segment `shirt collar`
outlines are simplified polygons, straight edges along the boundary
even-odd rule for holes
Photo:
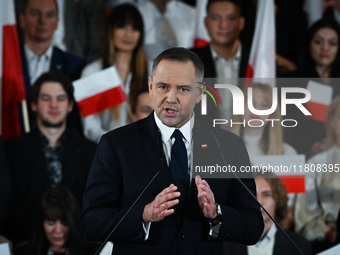
[[[24,44],[25,53],[28,60],[30,60],[34,58],[46,57],[48,60],[52,58],[53,51],[53,47],[51,43],[50,45],[46,51],[41,55],[39,56],[34,53],[27,45],[28,44]]]
[[[171,137],[176,128],[172,127],[169,127],[163,124],[161,120],[158,117],[154,111],[154,116],[156,124],[161,133],[163,142],[166,143]],[[179,129],[181,132],[186,141],[190,144],[191,144],[192,136],[192,129],[194,125],[194,112],[193,115],[189,121],[181,127]]]
[[[264,247],[269,243],[274,241],[275,240],[275,236],[277,231],[277,227],[276,226],[273,222],[267,233],[261,240],[256,243],[256,247]]]
[[[238,47],[237,51],[233,57],[227,60],[225,59],[220,55],[216,52],[211,44],[209,45],[212,55],[212,57],[214,61],[218,59],[224,59],[226,61],[239,60],[241,57],[242,48],[242,44],[239,40],[238,43]]]

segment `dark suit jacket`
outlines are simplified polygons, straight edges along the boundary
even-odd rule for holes
[[[11,199],[10,184],[10,177],[5,158],[4,150],[4,146],[2,136],[0,136],[0,234],[2,234],[4,230],[4,227],[10,206]]]
[[[79,79],[83,68],[85,66],[85,62],[81,59],[75,56],[65,52],[61,50],[56,47],[53,47],[53,51],[50,68],[50,71],[56,70],[61,72],[68,76],[72,81]],[[29,117],[31,128],[34,126],[35,120],[35,115],[32,111],[30,107],[30,91],[31,85],[30,79],[24,47],[22,45],[21,50],[21,55],[23,72],[25,85],[26,97],[28,103]],[[67,121],[67,125],[74,133],[78,135],[83,136],[82,122],[81,122],[79,109],[76,103],[74,103],[73,110],[68,114]]]
[[[204,65],[204,78],[216,78],[217,76],[215,66],[210,48],[210,44],[205,47],[201,48],[196,48],[190,49],[198,55],[202,61]],[[213,119],[219,119],[221,118],[212,100],[207,100],[207,115],[200,115],[202,101],[196,106],[195,111],[196,115],[202,120],[208,123],[212,124]],[[250,52],[246,47],[242,46],[241,59],[239,69],[239,78],[245,78],[248,62]],[[241,79],[238,85],[241,90],[243,89],[244,81],[245,80]],[[214,87],[214,84],[210,84],[207,82],[210,86]],[[222,100],[223,104],[228,102],[223,102],[223,97]]]
[[[99,58],[102,50],[106,18],[104,6],[102,1],[94,0],[64,0],[64,32],[65,30],[64,43],[66,46],[67,52],[83,59],[88,63],[89,63]],[[17,20],[17,24],[20,24],[19,17],[23,11],[24,1],[20,0],[15,0],[15,5]],[[22,44],[24,41],[24,30],[18,27],[20,40]]]
[[[200,57],[204,65],[204,70],[205,70],[204,74],[204,78],[216,78],[216,71],[215,66],[210,48],[210,44],[205,47],[201,48],[196,48],[190,49],[194,52]],[[239,70],[239,78],[243,78],[245,77],[250,53],[249,49],[243,46],[242,48],[240,65]]]
[[[149,238],[144,242],[145,235],[142,224],[142,217],[144,206],[152,201],[161,191],[172,183],[172,178],[163,153],[161,138],[152,113],[149,117],[121,128],[111,131],[101,138],[93,164],[90,171],[83,203],[84,210],[81,217],[82,230],[88,240],[104,240],[159,169],[159,174],[109,239],[115,243],[114,254],[223,254],[222,240],[234,241],[244,243],[256,243],[263,230],[263,220],[258,206],[237,180],[232,178],[226,179],[211,179],[207,180],[214,194],[216,202],[221,204],[223,215],[222,223],[219,233],[219,238],[213,240],[209,233],[209,221],[204,216],[197,203],[197,189],[193,178],[187,201],[183,204],[184,210],[165,218],[159,222],[151,223]],[[206,164],[215,165],[223,165],[216,143],[211,134],[211,128],[196,119],[194,131],[194,162],[193,166]],[[224,130],[214,129],[215,134],[221,143],[223,152],[228,163],[236,166],[249,165],[249,158],[243,142],[239,137]],[[255,184],[253,178],[242,180],[255,194]],[[201,144],[207,144],[209,150],[202,148]]]
[[[273,255],[299,255],[301,254],[297,249],[281,231],[278,228],[275,237],[275,242],[273,251]],[[305,239],[297,234],[291,231],[287,230],[287,233],[291,239],[295,242],[302,252],[306,255],[311,255],[312,253],[311,247],[309,242]],[[225,242],[224,245],[224,255],[246,255],[248,254],[247,250],[247,246],[240,244]]]
[[[50,188],[52,184],[49,178],[44,154],[42,148],[42,144],[38,129],[34,129],[30,133],[22,135],[6,142],[6,154],[12,179],[12,191],[15,205],[12,211],[8,233],[8,237],[15,243],[29,239],[31,232],[31,226],[34,220],[36,212],[45,191]],[[85,189],[88,173],[96,148],[96,144],[75,135],[71,131],[66,131],[66,139],[63,163],[63,179],[60,185],[70,190],[75,197],[81,207],[83,193]]]

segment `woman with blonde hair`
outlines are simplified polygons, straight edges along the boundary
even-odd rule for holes
[[[283,131],[281,125],[280,107],[277,105],[276,109],[271,115],[256,115],[251,112],[245,103],[245,115],[234,115],[233,120],[232,118],[233,123],[237,122],[239,123],[244,121],[244,124],[235,124],[230,127],[230,131],[238,135],[244,139],[251,161],[253,161],[255,155],[273,155],[292,154],[296,154],[295,149],[283,141]],[[253,83],[248,86],[244,91],[245,99],[246,103],[248,100],[247,88],[252,88],[252,97],[253,105],[256,110],[268,110],[272,105],[273,90],[271,86],[267,84]],[[280,121],[268,121],[268,119],[280,120]]]
[[[312,157],[308,160],[308,171],[306,181],[306,193],[298,195],[296,203],[295,216],[295,231],[299,233],[312,242],[314,252],[319,252],[335,244],[338,230],[336,227],[338,215],[340,208],[340,182],[339,175],[340,153],[340,95],[333,99],[332,103],[329,105],[326,118],[326,142],[330,148]]]
[[[122,82],[127,100],[127,102],[99,113],[91,115],[83,119],[85,137],[97,143],[101,135],[113,129],[126,124],[130,122],[131,114],[131,107],[135,95],[140,88],[147,85],[148,71],[148,64],[144,49],[144,26],[142,18],[137,8],[129,4],[122,4],[113,9],[107,21],[107,26],[105,31],[104,48],[102,58],[86,66],[82,74],[82,78],[114,65],[118,72]]]

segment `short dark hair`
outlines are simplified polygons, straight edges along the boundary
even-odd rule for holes
[[[55,82],[60,83],[63,88],[65,91],[68,97],[69,102],[74,101],[74,95],[73,97],[74,89],[71,80],[64,74],[59,71],[50,71],[52,72],[45,73],[40,76],[35,82],[32,87],[31,86],[30,93],[31,101],[37,104],[39,96],[40,91],[43,84],[47,82]]]
[[[207,7],[206,5],[206,9],[207,15],[209,11],[209,7],[210,7],[212,3],[219,2],[229,2],[233,4],[238,8],[240,16],[243,16],[242,5],[240,0],[208,0]]]
[[[146,86],[142,86],[136,93],[133,99],[132,106],[131,105],[131,110],[133,114],[136,114],[137,107],[138,103],[138,99],[140,95],[144,93],[148,93],[149,92],[147,84]]]
[[[282,220],[287,216],[288,212],[288,201],[287,190],[285,185],[274,173],[261,171],[262,172],[254,172],[253,175],[254,179],[259,178],[264,178],[268,183],[273,193],[273,197],[276,203],[275,210],[275,218],[278,222]]]
[[[157,56],[153,63],[152,71],[152,75],[153,74],[158,65],[162,60],[166,60],[183,63],[192,62],[195,68],[196,75],[198,79],[203,79],[204,73],[204,66],[202,60],[193,52],[187,49],[180,47],[173,47],[175,48],[170,48],[164,51]]]
[[[30,0],[25,0],[21,1],[23,2],[21,7],[20,14],[23,14],[26,10],[27,7]],[[53,0],[56,6],[57,14],[58,12],[58,5],[57,0]]]

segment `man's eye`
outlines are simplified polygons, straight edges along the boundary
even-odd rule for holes
[[[42,98],[41,96],[41,100],[44,101],[49,101],[50,99],[50,97],[43,96]]]
[[[188,92],[190,90],[186,88],[180,88],[180,91],[183,92]]]

